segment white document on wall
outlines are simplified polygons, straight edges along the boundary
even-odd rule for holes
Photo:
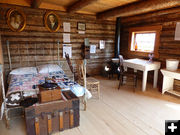
[[[70,43],[71,42],[70,39],[70,34],[64,33],[63,36],[63,42],[66,43]]]
[[[85,34],[85,31],[78,31],[78,34]]]
[[[105,41],[104,40],[100,40],[99,44],[100,44],[99,48],[100,46],[100,49],[104,49],[105,47]]]
[[[64,32],[70,32],[71,31],[70,24],[69,22],[63,22],[63,26]]]
[[[176,23],[175,36],[175,40],[180,40],[180,22],[178,22]]]
[[[65,53],[68,54],[69,54],[70,59],[72,56],[72,48],[71,44],[63,44],[63,58],[65,58]]]
[[[96,45],[90,45],[90,53],[96,53]]]

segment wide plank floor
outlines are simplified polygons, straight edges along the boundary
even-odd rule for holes
[[[100,80],[101,98],[100,100],[94,99],[94,98],[88,101],[88,106],[87,111],[80,111],[80,127],[64,131],[60,133],[55,133],[55,135],[60,135],[58,134],[65,135],[164,135],[165,126],[165,120],[180,120],[180,99],[173,97],[169,95],[163,95],[156,89],[152,88],[151,84],[148,84],[147,92],[141,92],[141,87],[140,80],[138,87],[134,93],[132,87],[133,86],[123,86],[119,91],[117,88],[118,84],[118,80],[109,80],[106,78],[100,77],[96,77]],[[25,123],[23,118],[17,118],[12,120],[11,121],[11,129],[6,129],[3,121],[0,121],[0,134],[7,135],[26,135]]]

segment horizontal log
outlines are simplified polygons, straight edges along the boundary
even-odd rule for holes
[[[67,8],[67,11],[70,13],[77,11],[90,4],[97,1],[98,0],[80,0],[76,2],[71,5]]]
[[[122,23],[128,23],[134,21],[135,22],[141,20],[142,20],[143,17],[143,20],[151,18],[157,18],[158,15],[158,17],[161,16],[172,14],[179,14],[180,12],[180,8],[178,7],[174,7],[176,8],[172,8],[158,11],[148,13],[139,15],[132,16],[130,17],[126,17],[122,18]]]
[[[120,17],[131,16],[145,13],[159,10],[175,7],[180,6],[180,1],[178,0],[149,0],[147,1],[142,1],[138,2],[123,6],[117,7],[113,9],[108,10],[101,13],[99,13],[97,17],[101,19],[106,19],[110,17]]]
[[[72,61],[78,59],[82,59],[82,47],[84,43],[84,38],[89,38],[89,43],[97,46],[96,50],[96,54],[91,54],[91,59],[88,60],[87,64],[87,68],[93,69],[94,72],[97,73],[104,63],[112,58],[114,53],[114,45],[115,25],[115,21],[110,21],[96,20],[96,17],[91,15],[69,14],[64,12],[60,12],[56,11],[60,18],[61,24],[59,32],[53,33],[49,32],[44,25],[44,16],[47,10],[41,9],[35,9],[18,6],[12,6],[4,4],[0,4],[1,7],[0,12],[1,13],[0,18],[0,27],[2,39],[2,43],[3,53],[5,65],[5,71],[8,72],[9,70],[9,62],[6,41],[8,40],[10,44],[9,46],[10,48],[11,58],[12,64],[12,68],[17,68],[23,66],[35,66],[41,64],[52,63],[57,62],[58,58],[58,48],[57,41],[60,41],[60,45],[59,50],[60,60],[66,60],[62,58],[63,30],[63,22],[70,22],[71,26],[71,30],[70,35],[71,33],[72,55]],[[15,32],[11,31],[11,30],[7,24],[6,19],[6,14],[9,9],[15,7],[21,10],[26,14],[27,24],[25,28],[22,32]],[[77,26],[77,22],[84,22],[86,25],[86,30],[84,35],[78,34]],[[99,40],[105,40],[106,44],[105,49],[101,50],[99,48]],[[93,67],[96,67],[97,71],[94,71]]]

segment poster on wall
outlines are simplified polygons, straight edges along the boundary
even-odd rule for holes
[[[70,39],[70,34],[68,34],[64,33],[63,36],[63,42],[66,43],[70,43],[71,42]]]
[[[63,58],[65,58],[65,53],[68,54],[69,54],[70,59],[72,56],[72,48],[71,44],[63,44]]]
[[[85,31],[78,31],[78,34],[85,34]]]
[[[105,47],[105,41],[104,40],[100,40],[99,43],[100,46],[99,47],[100,49],[104,49]]]
[[[180,40],[180,22],[178,22],[176,23],[175,36],[175,40]]]
[[[85,46],[89,46],[89,39],[87,38],[85,38],[84,41]]]
[[[96,53],[96,45],[90,45],[90,53]]]
[[[70,23],[68,22],[63,22],[63,26],[64,32],[71,32]]]

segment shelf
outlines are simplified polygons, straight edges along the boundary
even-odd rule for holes
[[[180,97],[180,92],[172,90],[170,90],[166,91],[166,92],[176,96]]]

